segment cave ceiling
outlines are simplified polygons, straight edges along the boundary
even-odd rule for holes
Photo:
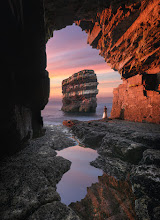
[[[95,0],[84,0],[80,1],[76,0],[59,0],[55,1],[51,0],[44,0],[45,13],[46,35],[46,41],[53,36],[54,30],[59,30],[75,23],[88,33],[88,38],[87,42],[94,48],[96,48],[100,51],[100,55],[104,57],[105,61],[111,66],[111,68],[118,71],[124,79],[139,74],[155,74],[160,72],[160,19],[159,21],[160,7],[159,0],[137,0],[131,1],[121,0],[123,1],[115,0],[103,0],[99,1]]]

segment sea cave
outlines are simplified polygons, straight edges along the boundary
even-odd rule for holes
[[[160,189],[159,182],[160,176],[159,169],[160,151],[160,45],[160,0],[104,0],[98,1],[92,0],[7,0],[2,2],[1,13],[1,46],[2,54],[1,63],[2,77],[0,86],[1,102],[1,110],[0,136],[1,140],[0,155],[0,193],[1,197],[0,214],[2,220],[18,219],[35,220],[44,219],[48,220],[75,219],[96,220],[111,219],[139,219],[156,220],[160,219],[159,195]],[[46,43],[54,36],[54,32],[74,24],[78,26],[88,34],[87,43],[99,51],[99,55],[103,57],[107,64],[120,75],[122,82],[113,92],[113,102],[110,118],[86,121],[67,120],[60,126],[51,125],[47,127],[43,121],[42,112],[47,104],[50,96],[50,81],[47,66]],[[71,168],[74,163],[75,157],[71,160],[61,156],[60,152],[75,146],[79,151],[94,152],[97,156],[93,161],[89,160],[90,168],[100,169],[103,174],[92,185],[87,188],[86,196],[80,201],[64,204],[57,190],[58,183]]]

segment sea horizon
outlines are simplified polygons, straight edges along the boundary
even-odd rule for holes
[[[107,108],[107,114],[109,118],[111,113],[113,97],[98,97],[97,100],[97,105],[96,112],[94,113],[68,113],[61,110],[62,104],[62,98],[57,98],[51,97],[53,98],[50,98],[48,103],[45,108],[42,112],[42,115],[44,122],[45,125],[50,124],[62,124],[64,120],[78,120],[82,121],[97,120],[102,118],[104,106],[108,107]]]

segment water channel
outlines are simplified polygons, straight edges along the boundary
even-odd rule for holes
[[[98,182],[98,176],[102,176],[103,175],[103,171],[94,167],[90,165],[90,162],[94,160],[98,157],[98,155],[97,151],[92,149],[83,147],[77,145],[61,150],[62,151],[57,151],[57,156],[61,156],[66,159],[70,160],[72,162],[70,170],[64,174],[61,180],[57,185],[57,191],[60,195],[61,199],[61,202],[67,205],[68,205],[72,202],[80,201],[82,199],[86,196],[87,192],[87,187],[89,187],[94,183]]]

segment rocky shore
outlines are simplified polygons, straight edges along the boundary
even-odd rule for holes
[[[88,147],[91,147],[98,150],[99,156],[95,161],[91,162],[92,165],[103,170],[108,177],[100,177],[101,193],[98,197],[92,195],[97,195],[98,187],[93,184],[93,186],[89,188],[86,198],[80,202],[71,205],[74,211],[83,219],[98,219],[96,214],[92,216],[86,213],[86,208],[89,202],[94,211],[95,197],[96,197],[99,204],[98,207],[98,213],[102,220],[105,215],[107,219],[152,219],[156,220],[160,219],[160,171],[159,167],[160,161],[160,126],[149,123],[138,123],[120,120],[100,120],[98,121],[81,122],[79,121],[67,121],[63,124],[70,126],[72,131],[79,139],[83,143]],[[125,214],[125,217],[120,215],[124,206],[124,197],[122,200],[122,196],[119,196],[119,192],[124,190],[122,186],[120,190],[119,187],[121,181],[125,182],[120,186],[130,183],[135,198],[134,201],[134,208],[136,213],[135,217],[129,217],[128,210]],[[113,206],[110,204],[113,199],[113,184],[114,186],[114,191],[119,200],[119,206],[122,209],[118,211],[113,211]],[[112,196],[105,198],[101,195],[104,190],[104,186]],[[108,204],[108,214],[101,206],[102,203]],[[106,179],[112,179],[107,183]],[[105,181],[105,185],[101,183]]]
[[[75,145],[75,141],[69,138],[70,134],[66,133],[69,131],[62,126],[51,126],[46,128],[46,133],[43,137],[31,140],[25,147],[24,149],[12,156],[2,159],[0,165],[0,220],[38,220],[42,219],[49,220],[53,219],[60,220],[72,219],[78,220],[79,218],[70,208],[60,202],[60,197],[56,190],[56,185],[60,180],[64,173],[70,169],[71,162],[61,157],[57,156],[55,150]]]
[[[160,161],[160,126],[155,124],[143,123],[137,123],[120,120],[106,120],[100,120],[84,122],[76,121],[66,121],[64,122],[70,129],[60,125],[58,126],[52,125],[45,127],[46,133],[43,137],[34,139],[28,142],[23,150],[11,156],[7,157],[1,160],[0,167],[0,219],[5,220],[25,220],[49,220],[53,219],[60,220],[76,220],[80,219],[97,220],[101,219],[118,220],[138,219],[143,220],[159,220],[160,216],[160,199],[159,195],[160,189],[160,171],[159,167]],[[64,173],[70,169],[71,162],[63,158],[56,155],[56,150],[60,150],[67,147],[76,145],[76,141],[70,137],[73,135],[84,145],[98,150],[99,156],[95,161],[91,162],[92,165],[103,170],[105,174],[99,178],[99,182],[94,184],[88,188],[86,197],[79,202],[71,203],[69,207],[61,203],[59,194],[56,191],[56,186],[62,177]]]

